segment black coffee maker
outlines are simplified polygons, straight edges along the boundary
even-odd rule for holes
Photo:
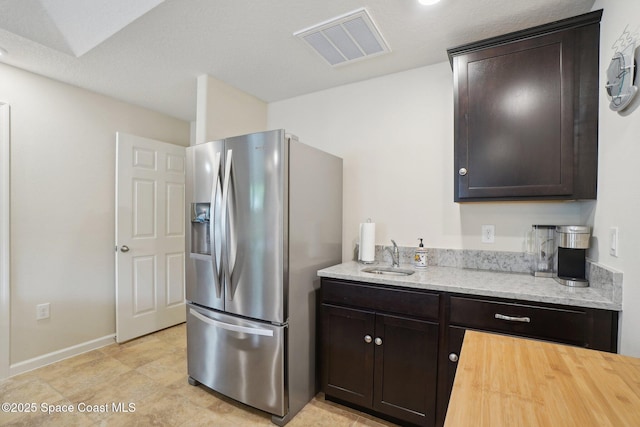
[[[561,284],[566,286],[577,287],[588,287],[589,283],[586,276],[586,251],[589,247],[590,233],[590,227],[586,226],[557,226],[555,231],[557,246],[556,259],[556,273],[555,280]]]

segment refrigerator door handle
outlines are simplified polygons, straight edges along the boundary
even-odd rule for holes
[[[216,208],[216,204],[218,189],[218,185],[220,172],[221,156],[221,152],[216,152],[214,166],[214,170],[212,176],[212,184],[211,195],[210,212],[209,214],[210,218],[209,227],[211,251],[211,259],[217,298],[221,297],[222,288],[221,277],[221,266],[218,265],[215,248],[216,248],[216,237],[214,221]]]
[[[272,330],[260,328],[254,328],[243,326],[231,324],[212,319],[208,317],[203,315],[192,308],[190,310],[190,314],[202,321],[215,327],[218,327],[226,330],[254,335],[266,336],[273,337],[274,334]]]
[[[223,263],[225,276],[225,293],[229,301],[233,300],[232,287],[232,278],[233,268],[230,264],[231,260],[230,254],[231,250],[231,243],[229,235],[234,231],[230,230],[229,205],[232,159],[233,149],[227,150],[223,192],[222,201],[222,227],[224,235],[223,241],[224,245],[223,255],[224,257]]]

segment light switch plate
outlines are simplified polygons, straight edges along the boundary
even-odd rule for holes
[[[50,303],[45,303],[41,304],[36,305],[36,320],[40,320],[47,319],[50,317]]]
[[[611,227],[609,231],[609,253],[611,256],[618,257],[618,252],[619,234],[618,227]]]

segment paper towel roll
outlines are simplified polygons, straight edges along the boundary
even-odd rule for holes
[[[375,259],[375,223],[369,222],[360,224],[359,245],[359,260],[363,262],[373,262]]]

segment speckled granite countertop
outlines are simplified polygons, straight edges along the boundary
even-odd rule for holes
[[[370,265],[364,265],[353,261],[326,268],[318,271],[318,276],[323,277],[418,289],[522,300],[620,311],[622,303],[614,301],[599,289],[591,287],[583,288],[574,288],[561,285],[551,278],[542,278],[523,273],[511,273],[438,266],[430,266],[423,270],[416,269],[414,274],[407,276],[382,275],[362,272],[363,268],[375,265],[388,266],[390,264],[381,262]],[[410,265],[401,265],[401,268],[414,268]]]

